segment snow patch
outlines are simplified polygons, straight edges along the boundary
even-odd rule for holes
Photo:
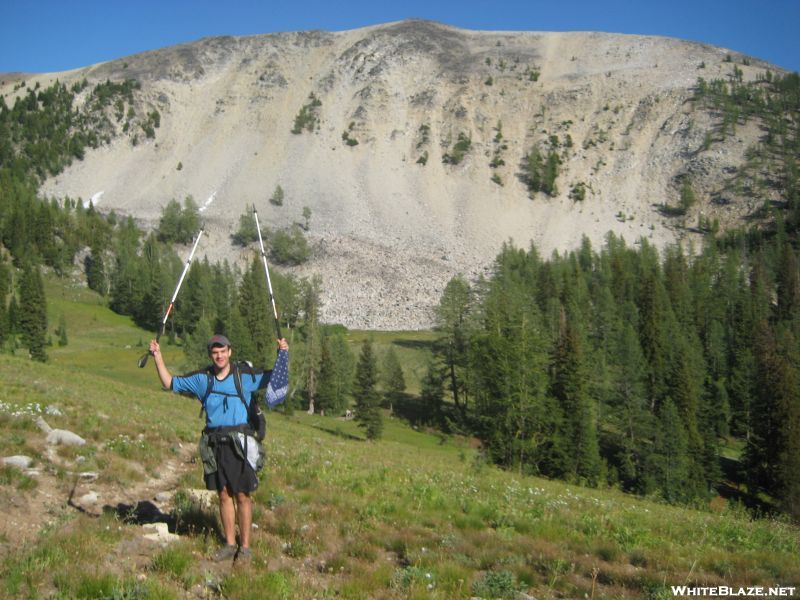
[[[92,195],[89,201],[83,201],[84,208],[88,208],[90,204],[96,207],[100,201],[105,191],[99,191]]]
[[[217,192],[215,190],[209,197],[206,201],[203,206],[199,208],[199,212],[203,212],[214,202],[215,198]]]

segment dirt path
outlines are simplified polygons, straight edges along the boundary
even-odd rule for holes
[[[128,522],[142,524],[168,521],[173,494],[180,478],[195,467],[192,463],[195,452],[193,445],[183,445],[177,454],[169,458],[161,467],[158,478],[147,476],[142,480],[124,484],[105,481],[101,472],[76,473],[70,472],[71,465],[60,459],[54,451],[48,453],[48,462],[37,468],[28,471],[26,476],[35,483],[28,489],[14,489],[4,485],[0,496],[4,509],[4,518],[0,521],[0,557],[34,539],[42,529],[55,525],[65,517],[77,512],[97,517],[107,511],[114,512]]]

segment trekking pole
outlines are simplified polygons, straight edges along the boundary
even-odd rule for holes
[[[192,249],[181,274],[173,294],[166,312],[163,318],[161,327],[156,337],[156,343],[160,338],[165,332],[166,323],[172,310],[179,291],[182,284],[187,273],[201,237],[204,231],[204,226],[202,226],[195,241]],[[151,353],[148,351],[139,358],[138,365],[139,368],[143,368],[146,364]]]
[[[265,271],[269,295],[273,311],[274,318],[277,336],[279,340],[283,338],[280,327],[278,315],[274,298],[268,266],[267,260],[262,237],[256,208],[254,203],[253,207],[253,211],[257,229],[261,255]]]

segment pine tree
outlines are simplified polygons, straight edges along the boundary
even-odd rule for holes
[[[185,359],[185,366],[187,370],[194,370],[202,368],[209,364],[209,359],[207,343],[210,338],[214,333],[210,324],[205,318],[196,323],[193,333],[187,336],[183,347]],[[234,348],[234,354],[231,360],[238,360],[238,348]],[[236,341],[232,340],[231,343],[236,345]]]
[[[559,166],[561,162],[557,152],[554,149],[548,152],[541,185],[541,190],[551,197],[558,195],[558,189],[556,185],[556,180],[559,173]]]
[[[192,243],[200,228],[200,210],[192,195],[185,196],[181,219],[181,236],[177,241],[184,244],[188,244]]]
[[[5,295],[0,296],[0,347],[1,349],[10,335],[9,326],[9,318],[8,311],[6,307]]]
[[[646,265],[640,277],[640,288],[637,305],[639,310],[639,334],[641,346],[648,365],[648,395],[651,401],[651,411],[655,412],[659,402],[666,397],[669,366],[671,359],[669,344],[669,324],[671,320],[668,314],[669,309],[667,297],[657,269]]]
[[[142,261],[137,255],[141,233],[132,217],[128,217],[117,226],[114,245],[116,252],[113,269],[110,276],[110,308],[119,314],[132,315],[136,312],[137,303],[140,299],[144,284],[144,269],[140,266]]]
[[[68,340],[65,314],[61,313],[59,321],[59,325],[57,329],[57,333],[59,337],[58,344],[61,347],[68,345]]]
[[[356,368],[356,372],[353,391],[355,402],[355,418],[359,425],[365,430],[367,439],[373,440],[381,437],[383,429],[383,421],[379,406],[380,400],[376,387],[378,379],[377,361],[374,354],[371,341],[367,338],[362,344],[361,350]]]
[[[141,327],[150,331],[156,331],[160,329],[169,299],[169,292],[166,291],[164,266],[162,262],[162,252],[153,234],[145,242],[137,280],[141,282],[141,287],[134,289],[132,312],[135,322]]]
[[[336,334],[323,336],[322,341],[321,360],[317,400],[317,406],[322,414],[340,415],[347,407],[354,373],[355,360],[342,334]]]
[[[239,354],[241,360],[249,360],[256,365],[267,365],[274,359],[276,343],[272,312],[270,305],[263,266],[258,260],[254,259],[247,270],[243,275],[239,288],[237,303],[238,310],[244,330],[235,333],[242,338],[232,339],[232,343],[238,343],[241,350]]]
[[[526,157],[524,166],[526,183],[530,191],[534,193],[541,191],[545,177],[545,169],[544,160],[537,146],[533,146]]]
[[[777,276],[776,288],[778,318],[787,322],[794,323],[796,328],[800,323],[800,266],[791,243],[786,241],[780,251],[780,258]]]
[[[185,278],[175,304],[172,317],[176,331],[181,336],[192,334],[200,321],[205,320],[210,324],[214,319],[215,313],[215,297],[217,293],[226,297],[226,287],[216,292],[213,287],[212,270],[206,257],[205,261],[196,261],[192,263]]]
[[[8,329],[9,334],[12,335],[20,333],[21,329],[20,328],[21,310],[18,303],[16,293],[12,292],[9,302],[7,315]]]
[[[477,287],[482,301],[477,317],[483,326],[480,333],[472,334],[469,346],[470,383],[474,398],[473,429],[485,445],[493,462],[516,467],[522,472],[539,473],[558,477],[563,450],[560,439],[555,436],[561,417],[561,409],[547,397],[547,370],[549,338],[536,297],[531,291],[535,284],[539,262],[534,248],[528,254],[505,243],[495,263],[495,274],[491,281]]]
[[[218,263],[213,266],[212,283],[211,281],[212,298],[211,311],[215,316],[213,323],[213,330],[224,333],[228,331],[234,310],[233,309],[236,302],[237,292],[237,287],[235,282],[235,278],[229,265],[226,260],[222,265]]]
[[[158,226],[158,239],[167,242],[174,242],[179,241],[182,228],[181,224],[182,210],[180,204],[177,200],[172,199],[163,207]]]
[[[446,423],[443,409],[444,407],[444,378],[440,368],[436,364],[435,360],[431,359],[428,364],[425,375],[422,380],[421,384],[420,399],[422,406],[423,413],[426,417],[428,422],[434,424],[444,427]]]
[[[659,426],[656,431],[654,447],[646,477],[651,478],[653,487],[659,490],[665,499],[670,502],[679,502],[688,499],[690,495],[686,488],[690,473],[690,461],[688,451],[688,443],[683,424],[677,409],[670,398],[666,398],[659,408]]]
[[[688,446],[689,468],[686,489],[689,496],[698,496],[703,494],[708,480],[713,479],[716,443],[716,433],[705,428],[703,432],[709,437],[702,436],[700,430],[701,397],[703,393],[702,380],[695,368],[702,365],[702,359],[686,340],[681,340],[674,360],[671,366],[668,392],[682,421]],[[709,448],[710,456],[706,455],[705,447]],[[712,464],[706,464],[709,459]]]
[[[694,308],[689,287],[689,276],[687,260],[680,245],[666,249],[663,264],[663,271],[664,287],[667,293],[671,308],[684,332],[694,330],[695,324]]]
[[[562,312],[560,332],[552,361],[551,393],[561,406],[564,417],[562,434],[566,450],[563,468],[565,477],[592,484],[598,484],[601,469],[595,417],[591,401],[587,392],[588,383],[582,348],[578,333],[566,312]]]
[[[780,418],[779,436],[780,444],[777,470],[778,482],[777,486],[781,507],[796,520],[800,520],[800,347],[790,327],[786,326],[780,333],[778,346],[782,361],[780,377],[775,390]]]
[[[240,361],[249,361],[256,365],[257,350],[250,332],[241,313],[238,302],[232,308],[231,314],[228,322],[224,330],[213,328],[217,333],[223,331],[231,342],[233,350],[235,354],[235,360]]]
[[[757,391],[753,408],[752,434],[749,439],[746,454],[751,482],[778,498],[788,512],[794,516],[800,515],[800,353],[795,339],[788,327],[782,327],[777,333],[766,322],[762,321],[756,327],[755,351],[757,368]]]
[[[402,368],[394,348],[391,348],[385,353],[381,371],[383,381],[382,382],[386,400],[389,407],[390,414],[394,413],[394,405],[401,399],[406,386]]]
[[[751,416],[751,434],[748,439],[746,454],[750,484],[772,491],[777,481],[776,471],[779,445],[776,437],[779,429],[779,415],[774,395],[776,383],[780,378],[781,367],[774,332],[764,319],[755,324],[754,351],[756,362],[756,389]]]
[[[471,296],[469,285],[461,275],[452,278],[446,286],[435,312],[437,329],[442,332],[443,336],[437,343],[437,352],[443,356],[448,371],[450,390],[456,407],[464,418],[467,408],[465,373],[468,361],[467,350],[469,335],[469,315]]]
[[[305,282],[303,293],[303,305],[304,319],[301,331],[305,344],[301,368],[301,376],[308,403],[308,414],[314,414],[316,397],[318,392],[321,366],[322,332],[319,321],[321,279],[316,275],[310,280]]]
[[[94,246],[85,260],[85,269],[88,287],[93,290],[104,296],[108,293],[104,262],[102,252],[96,248]]]
[[[7,303],[8,296],[12,288],[11,271],[7,264],[0,261],[0,348],[11,333]]]
[[[279,314],[283,328],[293,328],[297,323],[303,310],[303,296],[301,286],[291,274],[285,274],[275,269],[271,269],[271,275],[272,285]]]
[[[45,349],[47,328],[47,310],[43,282],[39,268],[26,263],[23,269],[20,279],[19,292],[21,305],[25,307],[25,311],[20,311],[19,318],[19,326],[23,344],[28,348],[33,359],[42,362],[47,360]]]
[[[730,340],[728,346],[728,353],[730,357],[729,380],[727,388],[729,393],[731,410],[731,433],[749,439],[752,420],[751,409],[756,391],[756,364],[752,346],[753,324],[752,297],[747,289],[746,282],[741,280],[731,302],[728,318]]]
[[[626,247],[624,239],[616,237],[612,231],[606,237],[605,251],[601,257],[601,263],[607,262],[611,278],[610,283],[612,293],[616,301],[620,306],[629,301],[633,301],[637,294],[637,277],[635,263],[638,259],[633,250]]]
[[[329,337],[323,334],[321,341],[320,360],[320,370],[319,374],[317,395],[315,407],[323,417],[327,413],[332,413],[331,407],[334,403],[333,399],[334,389],[333,383],[335,366],[334,359],[331,353]]]
[[[646,364],[633,323],[627,322],[623,327],[615,344],[614,361],[614,374],[612,393],[611,422],[620,435],[619,449],[614,461],[623,485],[626,489],[644,492],[646,487],[645,474],[648,465],[650,449],[650,440],[654,436],[655,419],[649,409],[649,404],[646,392]]]

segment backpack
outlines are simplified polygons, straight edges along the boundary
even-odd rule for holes
[[[257,401],[251,398],[249,402],[245,399],[242,385],[241,376],[242,371],[250,375],[253,381],[255,381],[255,372],[251,364],[247,362],[242,362],[238,363],[231,363],[231,371],[234,377],[234,383],[238,396],[247,409],[248,421],[248,425],[252,430],[252,434],[260,443],[265,438],[266,432],[266,418]],[[213,386],[215,375],[213,366],[208,366],[205,371],[208,378],[208,383],[206,392],[202,400],[201,416],[205,409],[206,402],[213,390]]]

